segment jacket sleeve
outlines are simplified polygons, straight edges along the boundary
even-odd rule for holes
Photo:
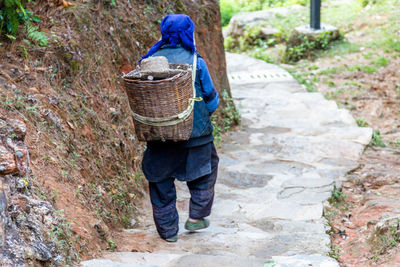
[[[205,61],[200,57],[198,59],[198,63],[199,77],[201,85],[202,96],[206,104],[207,109],[210,114],[216,110],[219,105],[219,95],[214,86]]]

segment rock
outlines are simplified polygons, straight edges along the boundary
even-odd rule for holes
[[[67,229],[62,225],[63,221],[57,218],[57,214],[51,204],[45,201],[35,199],[22,193],[15,188],[17,184],[14,177],[7,176],[8,184],[11,190],[7,194],[8,204],[7,213],[0,214],[3,223],[2,226],[4,230],[4,238],[5,242],[2,244],[0,257],[13,266],[26,266],[18,264],[28,259],[37,260],[52,266],[64,266],[63,258],[59,258],[60,249],[68,249],[66,248],[58,247],[58,242],[63,242],[63,235],[56,235],[56,237],[52,237],[52,233],[53,229],[57,229],[58,233],[63,233],[68,234]]]
[[[343,218],[342,223],[343,221],[344,226],[351,229],[355,229],[357,227],[352,223],[354,222],[352,222],[347,218]]]
[[[49,124],[50,124],[54,125],[57,129],[64,130],[64,128],[61,122],[61,120],[57,115],[53,114],[50,110],[46,109],[42,111],[42,116],[45,117]]]
[[[48,99],[50,103],[51,104],[53,105],[58,106],[60,102],[58,96],[54,94],[51,94],[48,98]]]
[[[15,144],[14,149],[15,157],[19,174],[22,176],[26,176],[24,175],[28,174],[29,169],[28,154],[28,149],[25,144],[21,143],[23,142],[19,142]]]
[[[31,186],[29,174],[29,154],[27,146],[23,143],[26,133],[26,126],[22,121],[13,119],[0,119],[0,266],[26,266],[26,259],[38,261],[45,265],[54,266],[65,266],[65,258],[54,255],[59,255],[66,252],[60,252],[60,249],[69,250],[69,248],[62,248],[58,245],[62,240],[63,236],[57,236],[56,241],[51,232],[56,228],[61,232],[66,233],[68,231],[63,224],[63,219],[59,219],[57,213],[50,203],[35,198],[30,192]]]
[[[300,10],[305,8],[297,4],[292,6],[275,8],[266,10],[253,12],[246,12],[237,14],[232,17],[225,33],[226,35],[231,37],[236,38],[242,35],[246,32],[246,28],[250,28],[255,26],[262,27],[269,24],[267,22],[274,18],[278,15],[283,16],[287,16],[291,12],[295,10]],[[278,32],[278,29],[273,29],[273,32]]]
[[[28,164],[27,160],[28,156],[28,151],[26,147],[23,142],[26,132],[26,126],[22,121],[13,119],[0,119],[0,174],[6,175],[7,174],[16,174],[25,175],[28,171]]]
[[[13,132],[16,136],[16,137],[21,139],[25,137],[26,133],[26,127],[25,123],[20,120],[12,119],[8,119],[8,123],[12,128]]]
[[[219,181],[222,183],[232,187],[241,188],[260,187],[264,187],[272,177],[271,175],[262,175],[246,173],[234,172],[227,172],[223,171],[225,172],[220,172],[219,177]]]
[[[0,144],[0,175],[13,174],[14,174],[18,171],[16,163],[14,158],[14,154],[11,152],[4,146]]]
[[[260,31],[261,35],[261,39],[265,39],[265,40],[269,39],[273,37],[280,32],[279,31],[279,30],[275,28],[269,27],[262,27]]]
[[[0,117],[0,136],[7,137],[12,137],[15,139],[22,139],[25,137],[26,133],[26,127],[25,123],[20,120],[10,119],[1,119]]]
[[[314,254],[312,255],[304,255],[284,256],[280,256],[272,257],[273,260],[275,264],[274,266],[277,267],[305,267],[309,266],[332,267],[339,267],[339,266],[338,262],[333,259],[326,256],[316,255],[318,254]]]
[[[262,260],[258,259],[245,258],[232,256],[225,256],[219,255],[221,256],[207,255],[188,255],[180,258],[175,261],[171,265],[178,267],[194,266],[197,267],[220,266],[240,266],[253,267],[262,266],[264,262]]]
[[[186,64],[182,69],[176,69],[174,66],[169,64],[167,58],[163,56],[156,56],[154,57],[150,57],[145,59],[141,62],[141,66],[137,69],[135,69],[128,73],[122,76],[124,77],[122,78],[133,79],[148,80],[152,81],[153,80],[162,79],[175,76],[185,70],[189,69],[189,65]]]
[[[40,94],[40,91],[35,87],[31,87],[28,89],[29,91],[30,92],[33,94]]]
[[[53,257],[53,256],[49,248],[41,242],[34,242],[33,241],[32,246],[34,253],[34,258],[32,259],[36,259],[40,261],[47,261]]]
[[[5,234],[4,238],[5,242],[1,248],[0,259],[0,266],[24,267],[26,266],[25,259],[25,247],[21,238],[16,228],[6,224],[10,223],[7,219],[4,225]]]
[[[288,47],[294,47],[299,45],[303,43],[305,37],[310,42],[316,42],[321,35],[321,34],[325,34],[328,36],[329,42],[331,42],[337,40],[340,36],[340,34],[338,28],[325,24],[321,24],[321,28],[320,30],[316,30],[312,29],[309,25],[305,25],[297,27],[292,33],[289,39],[288,43]]]
[[[283,58],[283,62],[294,62],[299,60],[303,58],[309,58],[313,56],[315,52],[314,51],[323,49],[324,50],[328,48],[329,43],[339,39],[341,35],[338,29],[334,27],[328,25],[322,24],[320,30],[316,30],[312,29],[309,25],[301,26],[295,29],[291,34],[289,39],[286,43],[286,49]]]
[[[399,229],[399,221],[400,217],[399,214],[393,213],[387,213],[392,215],[376,223],[372,232],[371,235],[372,238],[377,238],[382,235],[391,234],[391,230],[394,229]],[[384,214],[381,216],[384,217]]]
[[[135,218],[131,218],[130,223],[130,227],[134,228],[135,227],[137,226],[137,220]]]
[[[4,217],[7,205],[7,201],[5,193],[3,186],[3,183],[1,179],[0,180],[0,216],[3,217]]]
[[[96,230],[97,232],[103,240],[108,240],[109,234],[109,230],[106,224],[103,222],[99,220],[93,226]]]
[[[150,57],[142,60],[140,68],[140,71],[146,73],[163,73],[167,72],[168,74],[169,68],[168,60],[166,57],[160,56],[153,56],[155,57]]]

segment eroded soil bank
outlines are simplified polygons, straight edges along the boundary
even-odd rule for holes
[[[339,208],[332,207],[332,210],[327,212],[328,217],[332,219],[333,233],[332,237],[333,243],[332,252],[343,266],[395,266],[400,264],[399,247],[400,238],[399,229],[400,208],[398,200],[400,196],[399,172],[400,162],[399,154],[400,126],[399,114],[400,60],[397,53],[380,51],[376,55],[369,48],[362,51],[342,56],[342,60],[332,59],[323,59],[316,64],[322,68],[320,78],[323,82],[319,84],[319,88],[328,98],[336,100],[339,105],[350,110],[360,127],[370,127],[374,129],[374,134],[370,145],[365,151],[360,161],[360,167],[345,177],[342,192],[344,202],[338,201]],[[375,62],[371,70],[362,69]]]
[[[342,193],[346,196],[345,202],[340,204],[338,209],[334,209],[335,214],[331,220],[334,232],[332,239],[334,247],[337,251],[338,260],[344,266],[396,266],[400,265],[400,234],[399,230],[400,204],[398,200],[400,195],[400,187],[399,180],[400,176],[398,171],[400,167],[399,152],[386,148],[368,148],[361,159],[361,167],[346,177],[346,181],[343,184]]]

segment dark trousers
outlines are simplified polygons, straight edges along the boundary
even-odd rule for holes
[[[160,236],[165,239],[173,237],[177,234],[179,229],[178,227],[179,219],[176,207],[176,191],[173,177],[160,182],[149,182],[149,188],[153,211],[153,216],[157,230]],[[215,150],[215,148],[213,148],[211,156],[211,173],[186,183],[188,187],[191,195],[189,211],[189,217],[193,219],[201,219],[210,215],[214,196],[214,187],[217,177],[219,159]]]

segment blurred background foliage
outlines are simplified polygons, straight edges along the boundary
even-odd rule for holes
[[[258,11],[267,9],[272,7],[276,7],[296,4],[305,5],[309,3],[309,0],[220,0],[221,20],[222,26],[226,26],[229,22],[232,16],[236,14],[241,12]]]

